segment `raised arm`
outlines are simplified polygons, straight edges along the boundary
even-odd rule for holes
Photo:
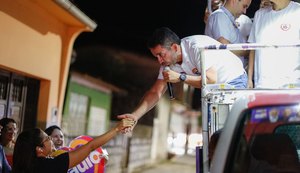
[[[130,119],[123,119],[122,121],[118,123],[115,127],[111,129],[107,132],[106,133],[95,138],[91,141],[77,149],[70,152],[69,155],[69,168],[71,168],[77,165],[78,164],[87,157],[90,153],[91,152],[100,147],[116,136],[118,133],[119,132],[125,128],[128,127],[132,126],[134,124],[134,120]]]
[[[147,91],[141,100],[139,104],[132,113],[127,113],[119,115],[118,114],[118,118],[122,119],[126,118],[130,118],[135,120],[135,123],[133,127],[127,128],[122,132],[126,132],[125,133],[132,130],[134,127],[138,119],[139,119],[146,113],[154,107],[165,92],[166,90],[166,82],[163,80],[157,79],[153,86]]]
[[[187,84],[196,88],[201,88],[202,76],[186,75],[186,78],[183,82]],[[164,72],[164,77],[166,81],[173,83],[181,82],[180,77],[180,73],[170,70],[166,72]],[[217,79],[217,73],[215,67],[211,67],[206,70],[206,79],[208,84],[212,84],[216,83]]]

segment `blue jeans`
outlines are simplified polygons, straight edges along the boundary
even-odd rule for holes
[[[246,73],[244,72],[243,74],[236,78],[228,82],[228,84],[229,84],[235,87],[235,89],[243,89],[247,88],[247,84],[248,78]]]

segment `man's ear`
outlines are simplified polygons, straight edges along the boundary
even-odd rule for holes
[[[174,42],[171,46],[171,48],[177,52],[179,48],[180,45],[179,45],[175,43]]]

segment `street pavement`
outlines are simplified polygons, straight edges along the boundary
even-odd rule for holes
[[[138,170],[135,170],[131,173],[196,173],[196,161],[195,156],[189,155],[185,155],[181,156],[176,156],[174,157],[170,160],[165,161],[152,165],[149,166]]]

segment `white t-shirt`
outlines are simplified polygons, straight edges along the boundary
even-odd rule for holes
[[[246,15],[243,14],[239,16],[236,20],[237,26],[238,24],[238,29],[239,29],[244,39],[247,40],[251,30],[252,24],[252,20]]]
[[[290,4],[285,8],[279,11],[274,11],[271,7],[267,8],[263,8],[257,11],[254,18],[253,24],[248,41],[251,43],[274,44],[292,44],[300,41],[300,5],[294,2],[290,2]],[[268,49],[260,49],[255,51],[254,76],[255,88],[278,88],[282,87],[287,84],[296,83],[300,82],[299,77],[300,79],[300,63],[299,48],[284,48],[272,49],[266,48]]]
[[[196,35],[192,36],[186,37],[181,40],[181,44],[182,56],[183,60],[181,65],[177,64],[176,65],[170,66],[171,70],[189,75],[199,76],[201,72],[200,56],[201,52],[200,51],[200,47],[211,45],[220,45],[220,42],[215,40],[210,37],[203,35]],[[245,73],[242,63],[239,58],[231,52],[227,50],[204,50],[205,62],[205,68],[206,70],[214,66],[217,71],[217,83],[219,84],[223,83],[227,83]],[[162,72],[164,67],[161,67],[158,79],[163,79]]]

